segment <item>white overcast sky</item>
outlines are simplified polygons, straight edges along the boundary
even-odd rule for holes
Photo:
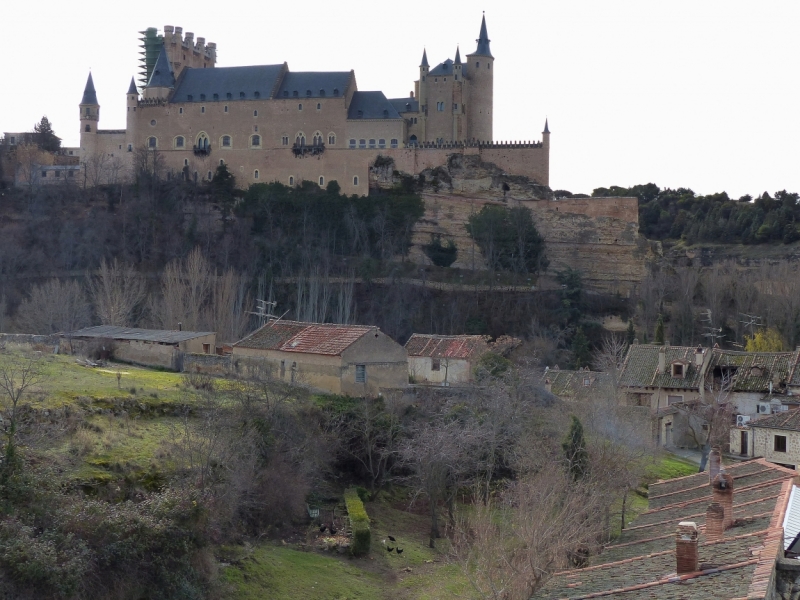
[[[416,78],[424,46],[432,66],[453,55],[459,43],[463,55],[473,51],[484,9],[495,62],[495,140],[539,140],[546,116],[551,128],[551,187],[589,194],[594,187],[654,182],[662,187],[689,187],[701,194],[726,191],[733,197],[783,189],[800,192],[800,1],[618,0],[444,1],[268,1],[214,0],[135,2],[45,0],[36,2],[10,2],[2,9],[4,58],[0,91],[0,131],[26,131],[46,113],[66,145],[78,145],[78,104],[91,67],[101,107],[101,129],[125,127],[125,95],[131,76],[138,72],[138,32],[149,26],[177,25],[218,44],[218,66],[288,63],[291,70],[355,70],[359,90],[382,90],[390,97],[408,95]]]

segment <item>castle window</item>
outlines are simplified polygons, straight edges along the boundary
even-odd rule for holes
[[[258,130],[258,126],[256,126],[258,125],[254,126],[254,132],[256,132],[257,134]]]
[[[318,111],[321,110],[321,103],[317,103],[317,109]]]
[[[203,105],[201,108],[201,113],[205,113],[205,108]]]
[[[220,166],[224,166],[224,164],[225,164],[223,159],[220,159],[219,164]]]
[[[188,95],[187,97],[187,101],[192,102],[193,100],[193,95]]]
[[[356,140],[354,139],[350,139],[349,142],[349,147],[352,148],[356,148]]]
[[[384,109],[383,111],[383,115],[385,118],[389,116],[388,110]]]
[[[184,146],[184,137],[182,136],[177,136],[175,139],[175,147],[178,148],[183,148]]]
[[[260,147],[261,145],[261,139],[259,135],[255,135],[251,136],[251,146],[254,147]]]
[[[324,97],[326,94],[324,89],[320,89],[319,94],[320,97]]]
[[[256,110],[254,110],[253,115],[254,117],[258,117],[258,111]]]
[[[179,110],[179,114],[183,114],[183,109],[184,111],[183,107],[180,107]]]
[[[444,102],[437,102],[437,111],[444,111]]]
[[[335,145],[335,143],[336,139],[334,134],[329,134],[328,139],[328,144],[331,145]]]
[[[391,139],[390,144],[392,148],[397,148],[398,146],[398,139]]]
[[[151,120],[150,123],[151,126],[156,126],[157,123],[156,120]]]
[[[443,77],[443,81],[446,82],[447,81],[446,76],[444,79]]]
[[[56,178],[60,178],[60,171],[55,171],[55,173],[54,174]]]
[[[155,137],[149,137],[148,140],[148,147],[151,148],[156,148],[157,146],[157,138]]]
[[[294,185],[294,177],[290,176],[289,179],[289,185],[292,186]]]
[[[223,147],[230,148],[231,146],[231,137],[226,135],[227,136],[222,136],[221,141],[221,146]]]
[[[319,185],[322,186],[324,185],[324,178],[325,177],[321,176],[319,178]]]
[[[281,139],[281,141],[282,145],[287,146],[289,145],[289,137],[287,136],[283,136]]]
[[[422,78],[423,83],[424,82],[426,81],[426,77],[424,75]]]
[[[228,107],[226,104],[224,107],[224,112],[227,113],[228,113]]]
[[[298,91],[296,90],[294,91],[293,92],[293,97],[298,97],[299,95]]]
[[[385,139],[379,139],[378,141],[378,145],[380,148],[384,148],[386,147],[386,143]]]
[[[435,83],[438,83],[438,78],[435,78]]]
[[[416,117],[413,118],[413,123],[416,124],[417,124],[418,120],[418,118]]]
[[[213,98],[216,102],[216,100],[219,100],[219,94],[215,93],[213,94]]]
[[[206,95],[204,94],[200,94],[200,99],[201,101],[205,101],[206,97]]]
[[[284,90],[283,95],[284,97],[288,97],[289,95],[289,94],[288,90]]]
[[[259,179],[259,172],[260,171],[256,170],[254,172],[254,179]]]
[[[188,159],[184,159],[184,166],[188,166]]]
[[[487,69],[491,69],[491,63],[487,63]]]
[[[198,181],[198,173],[196,170],[194,173],[194,182],[197,183]]]
[[[91,132],[91,126],[87,124],[85,127],[85,132]]]
[[[476,62],[475,65],[476,69],[479,68],[479,62]]]
[[[226,95],[227,100],[228,99],[232,99],[232,93],[228,92]]]
[[[312,96],[312,92],[313,91],[309,90],[308,89],[306,93],[307,97],[311,97]]]
[[[47,176],[47,171],[42,171],[41,176],[42,178],[46,178]]]
[[[128,152],[132,152],[132,144],[128,144],[127,149]]]
[[[374,139],[370,139],[369,142],[369,147],[371,148],[375,148],[376,146],[376,140]]]
[[[453,105],[453,110],[458,110],[458,105],[459,104],[455,103]]]
[[[255,91],[254,93],[254,97],[257,99],[260,98],[260,93],[259,91]]]
[[[416,144],[418,139],[416,135],[412,135],[409,139],[409,142],[414,145]]]
[[[353,185],[356,186],[358,185],[358,178],[359,177],[355,176],[353,178]]]
[[[245,98],[245,94],[246,93],[242,92],[241,91],[239,95],[240,99],[244,99]]]
[[[458,81],[458,75],[454,75],[454,80],[457,81]]]
[[[333,93],[334,96],[338,96],[339,95],[339,91],[338,88],[334,88]]]
[[[298,146],[305,146],[305,135],[303,132],[299,132],[296,136],[295,144]]]
[[[362,148],[366,148],[366,140],[364,139],[360,139],[359,142],[359,147]]]
[[[299,105],[298,103],[298,110],[301,111],[303,110],[303,106],[301,102]]]
[[[74,171],[68,171],[68,175],[69,177],[73,177],[74,175]]]
[[[207,174],[207,178],[210,182],[212,180],[213,176],[213,175],[212,171],[208,171]]]

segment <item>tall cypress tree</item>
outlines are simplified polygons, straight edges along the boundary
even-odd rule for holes
[[[581,479],[588,473],[589,467],[588,461],[589,457],[586,445],[583,426],[578,418],[574,414],[571,418],[571,426],[562,444],[562,448],[567,462],[567,467],[574,481]]]
[[[659,314],[656,327],[654,339],[654,343],[658,345],[663,345],[665,342],[664,326],[663,315]]]

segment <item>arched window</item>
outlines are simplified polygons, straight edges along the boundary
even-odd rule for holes
[[[386,146],[386,140],[384,139],[380,139],[379,138],[378,143],[379,148],[385,148]]]
[[[285,146],[288,146],[289,144],[289,136],[282,136],[281,140],[281,144]]]
[[[390,142],[391,147],[393,148],[397,148],[398,146],[398,139],[391,139]]]
[[[223,159],[220,159],[219,164],[220,166],[224,166],[224,164],[225,164]]]
[[[317,103],[317,109],[318,111],[321,110],[321,103]]]
[[[296,134],[295,145],[300,147],[305,146],[306,140],[305,135],[303,132],[299,132]]]
[[[91,114],[91,108],[87,107],[86,110],[86,116],[90,116]]]
[[[302,103],[299,103],[298,106],[298,110],[301,111],[303,110],[303,106]]]
[[[253,115],[255,117],[259,116],[258,115],[258,111],[256,110],[254,110]]]
[[[184,159],[184,166],[188,166],[189,162],[188,164],[188,159]]]
[[[208,136],[205,132],[198,133],[196,144],[196,150],[207,151],[209,147],[210,143]]]
[[[409,143],[414,144],[418,143],[417,142],[417,137],[416,135],[412,135],[409,139]]]
[[[321,132],[318,131],[314,133],[313,138],[313,144],[314,146],[318,146],[323,144],[323,138]]]
[[[175,139],[175,148],[184,148],[185,144],[185,138],[182,136],[177,136]]]
[[[254,147],[260,147],[261,145],[261,139],[260,135],[252,135],[251,138],[251,146]]]
[[[359,142],[359,147],[361,148],[365,148],[366,146],[366,140],[364,139],[360,139]]]
[[[376,140],[374,139],[370,139],[369,142],[369,147],[371,148],[375,148],[376,146]]]
[[[295,177],[291,176],[289,178],[289,186],[294,186],[294,178]]]
[[[358,185],[358,176],[354,176],[353,179],[353,185],[356,186]]]
[[[328,136],[328,144],[331,145],[335,145],[336,138],[335,134],[331,133]]]
[[[226,104],[224,107],[224,113],[228,113],[228,107]]]
[[[210,182],[213,178],[213,172],[209,170],[207,173],[207,178]]]
[[[157,138],[152,136],[148,138],[148,147],[151,148],[156,148],[157,146]]]
[[[91,132],[91,127],[88,123],[86,126],[85,124],[85,132]]]
[[[221,147],[226,148],[230,148],[232,144],[231,136],[226,135],[221,137]]]
[[[350,139],[349,142],[349,147],[352,148],[356,148],[356,139]]]
[[[256,170],[254,172],[254,179],[258,180],[259,178],[259,172],[260,171]]]
[[[321,176],[319,178],[319,184],[320,186],[324,186],[324,178],[325,177]]]

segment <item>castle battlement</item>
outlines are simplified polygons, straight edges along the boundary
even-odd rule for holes
[[[543,142],[527,141],[498,141],[498,142],[478,140],[469,140],[467,141],[451,141],[429,142],[419,142],[415,144],[407,144],[408,147],[418,147],[422,149],[440,149],[483,148],[543,148]]]

